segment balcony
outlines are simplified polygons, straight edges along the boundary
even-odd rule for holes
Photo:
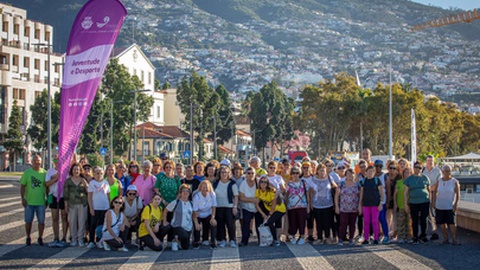
[[[10,69],[9,64],[0,64],[0,70],[7,71],[11,70]]]

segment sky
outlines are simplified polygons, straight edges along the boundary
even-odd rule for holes
[[[480,0],[412,0],[410,1],[421,3],[427,5],[431,4],[433,6],[439,6],[443,8],[448,9],[451,7],[456,7],[467,10],[480,9]]]

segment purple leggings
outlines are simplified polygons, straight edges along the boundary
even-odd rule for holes
[[[363,206],[364,226],[364,234],[365,240],[368,240],[368,238],[370,234],[370,224],[372,224],[374,236],[374,240],[378,241],[379,237],[379,215],[378,206]]]

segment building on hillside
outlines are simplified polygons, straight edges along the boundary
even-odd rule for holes
[[[185,114],[182,113],[177,101],[177,97],[176,90],[175,88],[170,88],[165,90],[161,90],[161,91],[164,95],[165,104],[164,108],[165,108],[164,120],[166,126],[176,126],[180,127],[185,120]]]
[[[16,99],[22,113],[22,122],[21,131],[25,135],[31,120],[30,106],[34,104],[35,99],[43,90],[48,88],[48,73],[50,69],[50,83],[52,96],[59,91],[62,82],[61,73],[62,64],[64,60],[63,56],[52,52],[53,44],[53,27],[49,25],[27,19],[27,11],[22,9],[0,3],[0,15],[2,24],[0,31],[0,146],[0,170],[5,170],[9,165],[9,156],[3,145],[8,128],[8,122],[14,101]],[[31,145],[31,141],[26,135],[25,148],[26,155],[17,158],[16,163],[21,164],[29,163],[29,153],[34,150]],[[50,55],[50,67],[48,63],[48,55]]]

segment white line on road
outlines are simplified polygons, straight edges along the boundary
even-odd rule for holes
[[[17,209],[13,210],[3,213],[0,214],[0,218],[11,215],[21,212],[24,212],[24,208],[22,207],[21,209]]]
[[[293,245],[289,243],[287,245],[290,250],[294,255],[299,263],[303,266],[303,269],[314,270],[334,270],[334,268],[314,247],[309,244],[297,245]]]
[[[67,248],[56,254],[48,258],[29,268],[30,269],[52,269],[50,270],[56,269],[60,269],[80,256],[90,250],[86,248],[82,248],[76,247],[78,248]]]
[[[235,248],[225,247],[227,248],[219,248],[213,251],[211,262],[211,266],[210,269],[213,270],[222,270],[227,269],[232,270],[237,269],[241,269],[241,262],[238,248],[239,247]]]
[[[11,184],[2,184],[1,186],[0,184],[0,189],[9,188],[11,188],[15,186]]]
[[[0,209],[3,208],[5,208],[13,205],[17,205],[23,209],[23,206],[22,206],[20,201],[14,201],[12,202],[11,202],[3,204],[0,205]]]
[[[157,259],[163,251],[159,252],[148,250],[144,250],[146,251],[138,251],[131,256],[128,261],[121,266],[118,270],[129,270],[133,269],[138,270],[147,270],[151,268]]]
[[[23,230],[24,226],[23,226],[25,223],[23,219],[18,221],[17,221],[2,225],[0,225],[0,233],[1,233],[6,230],[7,230],[21,226]],[[51,217],[51,213],[49,212],[47,212],[45,217],[46,219]],[[50,225],[49,227],[51,227]]]
[[[16,196],[18,197],[12,197],[4,198],[0,199],[0,202],[9,201],[14,201],[21,202],[19,201],[20,197],[21,196]]]
[[[385,245],[367,246],[363,245],[361,246],[370,251],[374,254],[388,262],[401,270],[426,270],[428,269],[430,270],[433,269],[423,264],[417,260],[405,254],[390,247]]]

